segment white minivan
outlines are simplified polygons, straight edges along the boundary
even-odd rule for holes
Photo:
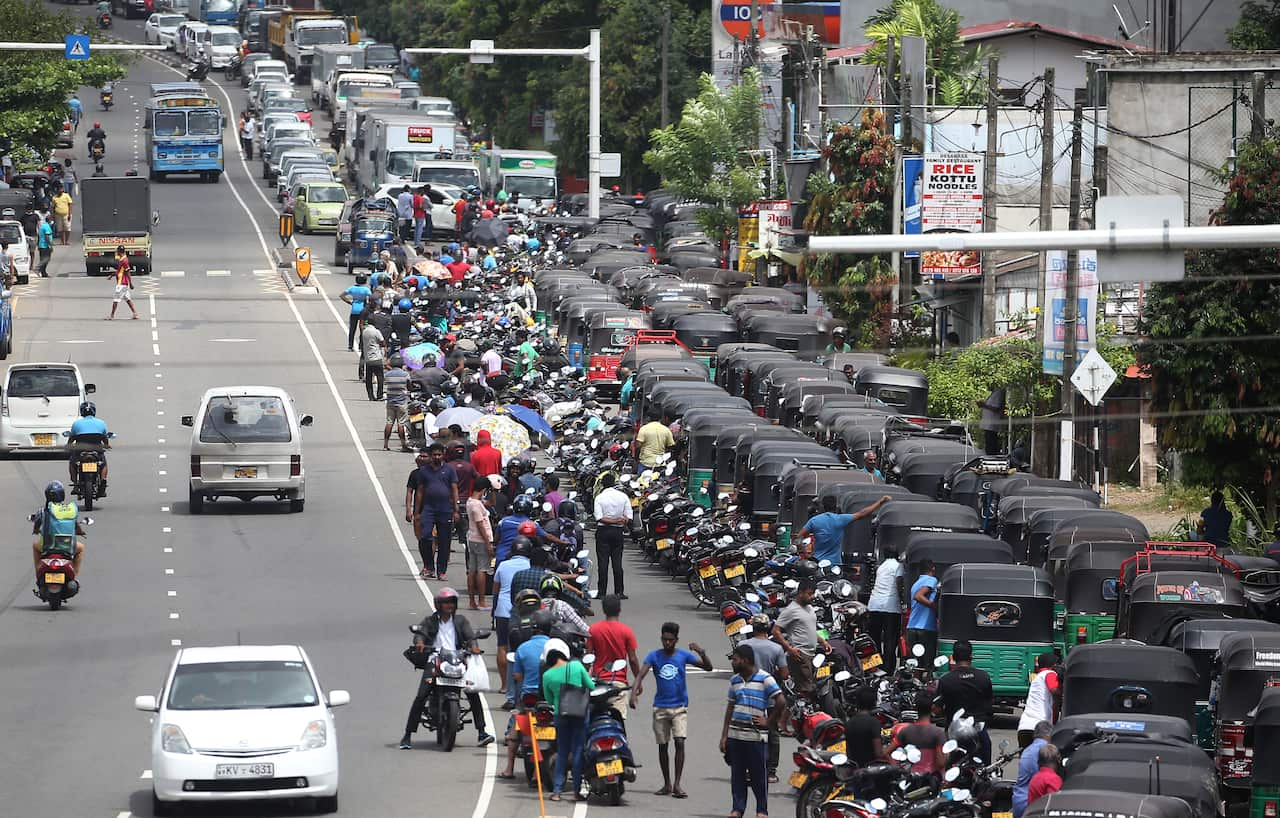
[[[202,514],[205,502],[232,495],[246,501],[258,496],[270,496],[279,501],[288,500],[291,512],[302,512],[305,499],[305,473],[302,456],[302,428],[312,425],[312,416],[298,414],[288,393],[278,387],[262,386],[232,386],[209,389],[203,396],[196,416],[182,416],[182,424],[193,428],[190,455],[189,508],[192,514]]]
[[[95,389],[94,384],[85,383],[77,366],[72,363],[26,363],[12,365],[8,368],[3,386],[0,390],[0,452],[27,452],[50,451],[62,447],[65,441],[62,436],[80,416],[79,407]]]

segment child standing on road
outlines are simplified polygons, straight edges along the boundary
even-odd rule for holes
[[[114,296],[108,320],[112,320],[121,301],[126,302],[132,313],[132,319],[138,319],[139,315],[131,298],[130,292],[133,287],[131,276],[131,267],[126,250],[123,246],[119,246],[115,254],[116,268],[115,277]]]

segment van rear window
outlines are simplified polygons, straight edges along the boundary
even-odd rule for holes
[[[199,441],[207,443],[284,443],[291,441],[291,431],[282,401],[274,396],[249,396],[231,397],[213,397],[209,403],[200,428]]]
[[[10,372],[7,394],[10,398],[76,397],[81,394],[74,370],[60,369],[18,369]]]

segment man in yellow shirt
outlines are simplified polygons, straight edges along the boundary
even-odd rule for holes
[[[650,414],[650,420],[637,430],[635,438],[635,444],[638,459],[646,466],[651,468],[657,465],[657,458],[675,445],[674,438],[666,422],[668,418]]]
[[[55,220],[55,225],[61,245],[68,245],[70,240],[70,232],[71,210],[73,203],[72,197],[62,188],[52,199],[52,207]]]

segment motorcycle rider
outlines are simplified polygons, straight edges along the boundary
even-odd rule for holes
[[[33,522],[33,565],[37,569],[42,558],[51,554],[70,557],[77,577],[80,575],[85,544],[77,538],[85,533],[79,522],[79,510],[76,502],[67,500],[65,487],[61,482],[53,481],[46,485],[44,493],[46,504],[39,514],[33,516]],[[68,547],[68,543],[74,543],[74,547]]]
[[[107,0],[100,0],[96,5],[97,14],[95,19],[100,27],[105,28],[109,26],[111,19],[111,3]]]
[[[108,97],[113,99],[114,89],[114,82],[106,82],[100,90],[100,101],[105,109],[108,105]]]
[[[520,733],[516,730],[516,712],[524,713],[523,694],[538,694],[541,686],[541,668],[542,650],[550,635],[554,622],[554,617],[549,611],[540,610],[531,617],[534,633],[517,648],[512,681],[515,691],[516,710],[510,718],[507,734],[507,748],[505,769],[497,775],[501,779],[510,779],[514,778],[514,766],[517,750],[521,743]]]
[[[90,450],[102,451],[110,447],[107,424],[96,416],[96,406],[93,402],[85,401],[78,407],[81,417],[72,424],[67,445],[69,452],[69,479],[73,484],[76,480],[78,455],[81,451]],[[108,468],[104,453],[101,461],[100,472],[100,492],[103,497],[106,493]],[[101,441],[80,442],[76,439],[82,435],[101,435]]]
[[[102,127],[100,122],[95,121],[92,128],[88,131],[86,135],[89,154],[88,159],[94,160],[94,152],[95,146],[101,147],[105,154],[105,144],[106,134]]]
[[[423,619],[415,636],[411,650],[421,654],[444,650],[454,650],[476,654],[482,653],[471,626],[465,617],[457,613],[458,593],[451,588],[445,587],[437,591],[434,599],[435,611]],[[421,721],[423,710],[431,694],[432,668],[424,670],[416,697],[413,701],[399,748],[403,750],[411,749],[412,737]],[[484,712],[478,691],[468,691],[467,696],[470,713],[478,732],[478,746],[483,747],[494,742],[494,737],[487,732]]]
[[[556,630],[570,633],[585,640],[589,633],[589,627],[569,603],[561,598],[561,594],[565,589],[564,581],[560,576],[548,572],[540,581],[538,590],[545,607],[552,611],[555,617]]]

